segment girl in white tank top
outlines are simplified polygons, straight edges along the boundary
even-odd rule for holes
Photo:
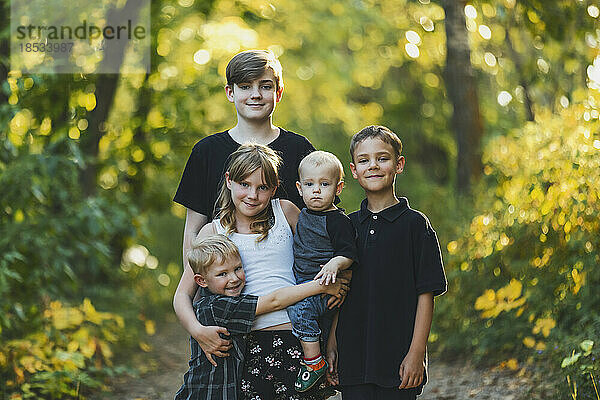
[[[293,233],[282,209],[280,199],[272,199],[271,204],[274,216],[274,225],[269,229],[268,236],[261,241],[256,241],[260,235],[256,233],[245,234],[234,232],[228,234],[218,218],[213,221],[214,229],[218,233],[228,236],[238,247],[246,276],[246,283],[243,293],[258,296],[265,295],[278,289],[296,284],[292,270],[293,262]],[[285,309],[261,315],[256,317],[252,329],[258,330],[291,322]]]
[[[216,206],[219,210],[217,219],[203,227],[198,236],[205,236],[216,233],[228,236],[238,247],[246,278],[244,293],[259,296],[270,293],[280,288],[297,284],[292,271],[293,261],[293,234],[300,210],[291,202],[283,199],[272,199],[279,183],[277,172],[280,160],[276,153],[268,147],[254,144],[245,144],[232,154]],[[242,375],[241,388],[242,398],[270,398],[275,391],[283,399],[319,400],[329,398],[333,393],[323,385],[304,393],[295,392],[294,385],[299,368],[302,351],[299,341],[291,332],[291,324],[285,309],[256,317],[251,332],[246,338],[245,366]]]

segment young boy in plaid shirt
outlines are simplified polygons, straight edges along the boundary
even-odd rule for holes
[[[241,295],[245,282],[245,276],[239,252],[235,244],[224,235],[214,235],[196,239],[187,255],[189,263],[195,273],[194,280],[200,287],[203,296],[194,305],[196,316],[200,323],[206,326],[215,325],[225,327],[231,335],[232,346],[228,357],[216,358],[217,366],[212,365],[202,354],[202,350],[196,341],[190,337],[191,357],[188,370],[184,376],[184,383],[175,396],[176,400],[224,399],[228,400],[240,398],[240,383],[245,350],[244,334],[250,332],[255,316],[277,310],[283,309],[309,296],[325,293],[338,296],[341,288],[348,290],[347,280],[338,280],[335,284],[320,285],[318,281],[312,281],[299,285],[282,288],[263,296]]]

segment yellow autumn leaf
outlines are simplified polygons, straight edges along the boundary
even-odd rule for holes
[[[82,346],[81,347],[81,352],[85,358],[90,358],[95,354],[96,350],[96,343],[95,339],[92,339]]]
[[[532,329],[532,333],[537,334],[542,333],[544,337],[548,337],[550,333],[550,332],[556,325],[556,321],[549,317],[547,318],[541,318],[537,319],[534,328]]]
[[[89,331],[86,327],[82,327],[79,329],[74,333],[73,332],[72,338],[80,343],[84,343],[88,341],[89,335]]]
[[[535,346],[536,342],[534,338],[528,336],[523,339],[523,343],[526,347],[531,348]]]
[[[509,300],[514,300],[521,296],[522,290],[522,284],[519,280],[512,279],[508,285],[504,287],[506,296]]]
[[[13,369],[14,373],[15,371],[16,378],[16,382],[19,383],[23,383],[24,381],[24,371],[20,368],[15,366]]]
[[[581,288],[581,287],[585,285],[586,276],[586,272],[580,272],[576,269],[573,269],[571,274],[573,278],[575,285],[572,289],[573,294],[577,294]]]
[[[99,348],[102,354],[107,360],[111,358],[112,358],[113,354],[111,349],[109,345],[104,341],[101,340],[97,342],[97,348]]]
[[[139,346],[144,352],[147,352],[151,351],[151,347],[147,343],[141,342],[140,341]]]
[[[36,371],[36,366],[35,368],[36,363],[36,359],[34,357],[30,356],[24,356],[20,358],[19,363],[24,369],[31,373],[35,373]]]
[[[63,308],[55,310],[52,316],[53,325],[56,329],[61,330],[80,325],[83,321],[83,315],[78,309],[74,308]]]
[[[68,352],[72,353],[78,350],[79,346],[79,342],[74,340],[70,342],[69,342],[67,346],[67,348]]]
[[[104,338],[109,341],[114,343],[115,342],[119,339],[118,338],[112,331],[103,328],[101,330]]]
[[[117,325],[119,328],[123,328],[125,324],[124,325],[124,320],[122,316],[118,315],[115,315],[114,318],[115,322],[116,320]]]
[[[102,320],[101,316],[100,315],[96,310],[89,299],[85,298],[82,304],[81,308],[83,312],[85,315],[86,320],[87,320],[97,325],[101,324]]]
[[[475,305],[475,309],[480,310],[487,310],[495,307],[496,303],[496,298],[495,291],[491,289],[487,289],[484,293],[476,299]]]
[[[151,320],[146,320],[145,323],[145,329],[147,334],[151,336],[155,334],[156,332],[155,322]]]
[[[518,368],[518,361],[514,358],[512,358],[508,360],[507,359],[506,364],[507,368],[511,369],[512,370],[517,370]]]
[[[458,244],[456,241],[452,241],[448,243],[447,248],[447,249],[450,254],[454,254],[457,250],[458,246]]]
[[[536,344],[535,349],[539,351],[542,351],[546,349],[546,345],[545,343],[540,341]]]

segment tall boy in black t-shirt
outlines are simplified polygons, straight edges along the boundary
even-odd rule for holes
[[[349,215],[357,232],[358,266],[353,272],[352,287],[340,311],[337,326],[333,325],[328,344],[329,381],[341,385],[343,400],[398,399],[415,399],[426,380],[426,346],[433,314],[433,296],[445,293],[447,285],[436,234],[425,215],[409,207],[407,199],[396,197],[394,190],[395,176],[403,171],[405,159],[401,156],[402,144],[394,132],[382,126],[368,126],[353,136],[350,147],[352,174],[367,194],[359,210]]]
[[[234,152],[243,142],[253,142],[267,145],[280,153],[283,163],[279,172],[281,183],[275,195],[291,200],[301,209],[304,205],[295,187],[295,183],[298,179],[298,165],[304,156],[315,149],[305,137],[277,127],[272,124],[272,114],[283,93],[282,67],[271,51],[249,50],[238,54],[231,59],[226,69],[227,84],[225,90],[228,100],[236,106],[237,124],[229,130],[208,136],[196,143],[188,160],[174,200],[187,208],[183,240],[184,270],[175,294],[173,303],[175,311],[184,328],[197,340],[210,362],[216,365],[212,355],[223,357],[231,347],[231,341],[220,338],[219,333],[228,334],[224,327],[205,327],[197,321],[192,305],[192,299],[187,293],[195,293],[197,286],[193,279],[193,273],[184,256],[203,225],[212,220],[217,193],[224,175],[224,167],[230,154]]]

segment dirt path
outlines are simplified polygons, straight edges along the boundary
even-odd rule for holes
[[[146,371],[138,378],[127,376],[116,377],[112,382],[113,392],[99,393],[89,398],[93,400],[172,400],[182,381],[182,377],[187,368],[187,363],[189,356],[189,345],[186,333],[174,319],[158,329],[150,342],[152,350],[143,357],[145,363],[142,369]],[[516,400],[523,399],[529,387],[527,379],[515,377],[505,372],[488,370],[478,371],[469,365],[447,364],[433,359],[430,363],[429,373],[431,378],[419,400],[460,400],[465,399],[488,400]],[[341,400],[341,396],[337,395],[329,400]]]

